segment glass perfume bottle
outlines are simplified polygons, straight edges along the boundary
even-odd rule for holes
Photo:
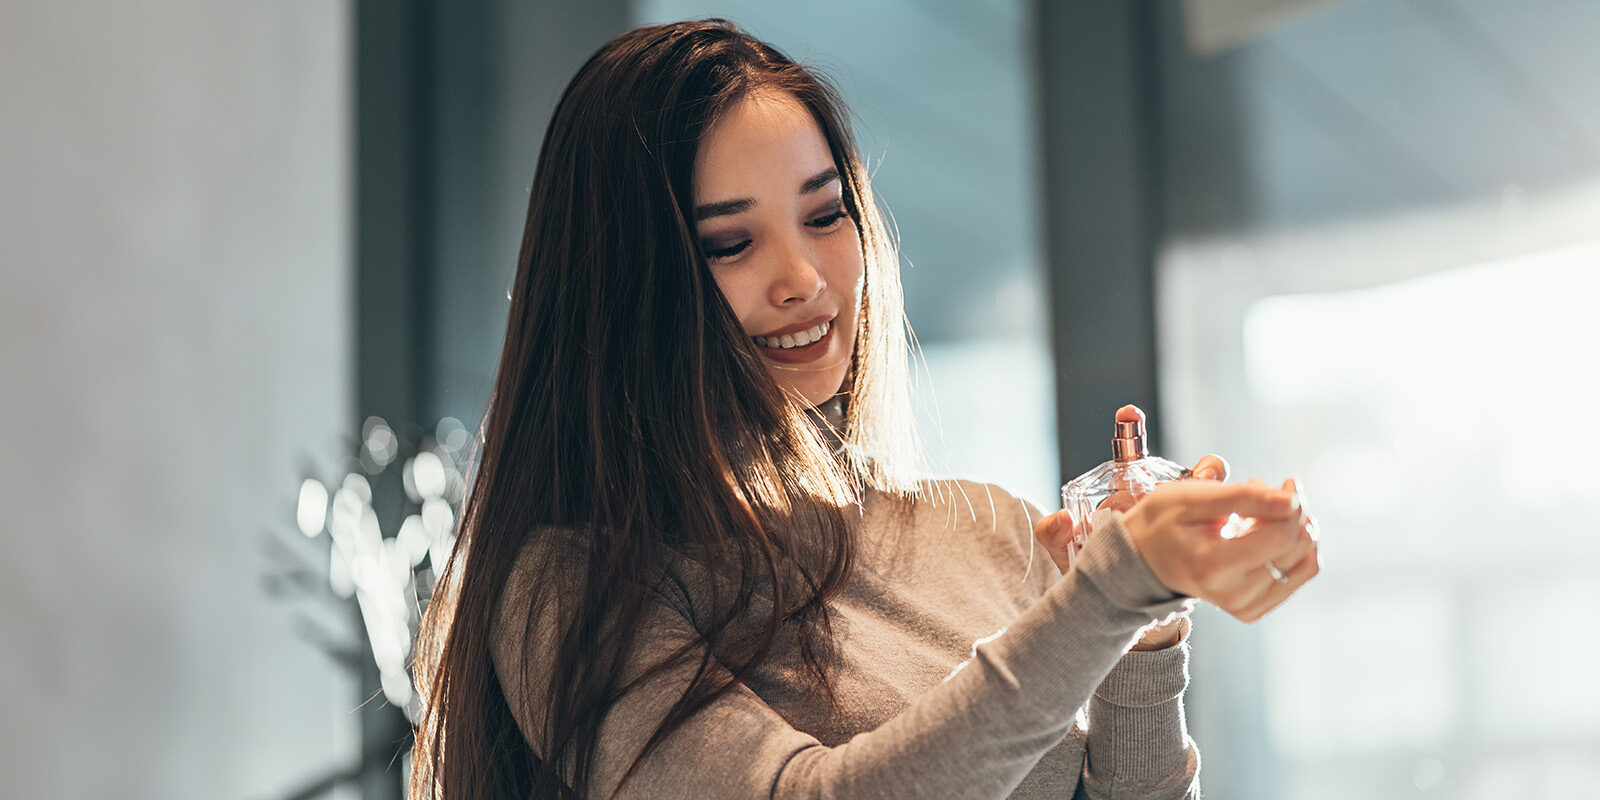
[[[1092,532],[1093,514],[1099,509],[1129,510],[1135,502],[1160,484],[1188,478],[1192,471],[1169,460],[1147,453],[1145,414],[1133,405],[1118,410],[1112,444],[1113,458],[1075,478],[1062,487],[1062,504],[1075,524],[1075,535],[1068,553],[1068,570]]]

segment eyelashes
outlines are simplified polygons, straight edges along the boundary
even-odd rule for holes
[[[848,214],[842,209],[837,209],[831,213],[824,215],[806,223],[808,226],[821,229],[830,228],[842,220]]]
[[[713,261],[725,259],[735,256],[742,252],[750,246],[751,240],[746,239],[733,246],[724,248],[703,248],[703,252],[706,258]]]
[[[702,241],[702,253],[709,261],[719,261],[728,259],[736,256],[748,249],[754,242],[750,239],[745,239],[735,244],[723,247],[713,247]],[[849,216],[847,211],[837,207],[834,211],[812,219],[804,223],[807,227],[826,232],[838,227],[843,220]]]

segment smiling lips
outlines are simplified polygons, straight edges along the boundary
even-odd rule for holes
[[[790,328],[772,332],[779,335],[770,335],[752,337],[764,357],[782,363],[806,363],[820,358],[827,352],[835,326],[831,318],[822,318],[808,323],[796,330]]]

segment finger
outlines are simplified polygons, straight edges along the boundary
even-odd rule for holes
[[[1202,481],[1165,484],[1156,490],[1182,504],[1181,520],[1185,522],[1204,522],[1228,517],[1231,513],[1259,519],[1276,519],[1289,516],[1295,511],[1293,494],[1256,483],[1225,485]]]
[[[1295,495],[1296,503],[1302,514],[1303,515],[1309,515],[1309,509],[1306,498],[1306,494],[1303,485],[1296,479],[1292,477],[1284,481],[1283,490],[1291,492]]]
[[[1320,560],[1317,542],[1306,527],[1315,526],[1313,522],[1303,528],[1293,548],[1263,563],[1256,569],[1247,570],[1239,579],[1251,587],[1250,600],[1238,604],[1237,610],[1227,609],[1243,620],[1252,621],[1263,615],[1280,603],[1298,587],[1320,571]]]
[[[1313,545],[1308,554],[1292,567],[1284,570],[1286,581],[1281,584],[1275,581],[1260,598],[1242,608],[1235,616],[1245,622],[1254,622],[1273,610],[1284,602],[1320,571],[1320,559],[1317,547]]]
[[[1233,577],[1231,586],[1226,590],[1217,594],[1212,600],[1220,609],[1242,620],[1246,610],[1257,607],[1280,585],[1264,568],[1258,567]]]
[[[1294,552],[1303,542],[1309,544],[1310,536],[1306,529],[1307,521],[1298,517],[1292,517],[1259,522],[1245,532],[1230,539],[1223,540],[1226,562],[1236,568],[1245,571],[1259,569],[1269,561],[1282,565],[1294,562],[1282,559]]]
[[[1296,537],[1293,547],[1272,558],[1271,562],[1286,571],[1296,566],[1303,560],[1310,555],[1317,545],[1315,521],[1308,519],[1302,526],[1302,533]]]
[[[1230,472],[1230,468],[1226,460],[1215,454],[1208,454],[1200,459],[1191,470],[1193,477],[1207,480],[1226,481]]]
[[[1039,519],[1035,525],[1035,533],[1038,538],[1045,539],[1068,539],[1073,535],[1075,525],[1071,515],[1063,509],[1058,511],[1046,514]]]
[[[1076,532],[1076,525],[1071,515],[1067,511],[1063,510],[1043,516],[1035,526],[1036,539],[1046,550],[1064,573],[1069,567],[1076,553],[1082,547],[1083,542]]]

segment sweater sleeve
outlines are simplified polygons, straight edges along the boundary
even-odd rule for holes
[[[1075,715],[1111,670],[1140,627],[1181,607],[1183,601],[1154,578],[1119,524],[1093,539],[1073,573],[1056,582],[1005,630],[974,645],[973,658],[886,723],[831,748],[796,728],[742,684],[691,717],[643,761],[618,796],[624,798],[772,797],[777,798],[1000,798],[1006,796],[1070,729]],[[625,694],[613,705],[602,724],[592,793],[608,797],[692,675],[692,666],[661,673]],[[640,663],[697,638],[692,625],[663,602],[646,628]],[[505,688],[523,731],[539,730],[542,681],[522,679]],[[513,625],[500,628],[517,634],[502,648],[497,640],[497,665],[527,650],[516,636],[550,627]],[[529,671],[506,669],[501,677]]]
[[[1199,798],[1199,753],[1187,732],[1182,698],[1188,682],[1189,642],[1187,636],[1179,645],[1155,651],[1135,651],[1125,654],[1096,689],[1089,705],[1089,720],[1082,785],[1087,796],[1096,800],[1132,798]]]
[[[1088,708],[1089,720],[1082,784],[1087,796],[1096,800],[1115,798],[1198,798],[1199,753],[1187,732],[1182,695],[1188,684],[1189,638],[1187,634],[1179,644],[1159,650],[1126,652],[1095,691]],[[1100,511],[1095,520],[1097,531],[1114,524],[1123,533],[1120,511]]]
[[[1155,651],[1131,651],[1124,654],[1097,688],[1086,709],[1089,723],[1083,742],[1084,767],[1079,789],[1091,800],[1106,798],[1199,798],[1198,772],[1200,763],[1198,750],[1187,731],[1182,696],[1188,684],[1189,642],[1187,634],[1178,645]],[[1020,500],[1023,511],[1019,534],[1033,543],[1033,526],[1045,513],[1027,500]],[[1099,511],[1095,527],[1113,526],[1121,530],[1121,511]],[[1042,590],[1060,576],[1051,563]]]

